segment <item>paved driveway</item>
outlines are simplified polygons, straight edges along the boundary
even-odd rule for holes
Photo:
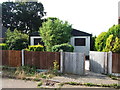
[[[85,60],[85,70],[89,70],[89,65],[90,67],[89,63],[89,60]]]

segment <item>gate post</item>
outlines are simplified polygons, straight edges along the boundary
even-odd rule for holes
[[[62,50],[60,53],[60,72],[63,73],[63,55],[64,55]]]
[[[24,48],[22,51],[22,66],[24,66]]]
[[[109,54],[108,57],[108,74],[112,74],[112,52],[111,51],[107,53]]]

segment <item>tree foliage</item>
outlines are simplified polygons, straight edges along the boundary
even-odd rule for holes
[[[9,30],[11,29],[8,29],[6,35],[6,43],[8,47],[9,50],[21,50],[27,48],[28,44],[28,35],[27,34],[23,34],[15,29],[12,33],[12,31]]]
[[[113,49],[112,50],[113,52],[120,53],[120,38],[116,37]]]
[[[109,36],[106,41],[106,45],[104,49],[102,50],[107,52],[111,51],[112,51],[112,50],[114,46],[115,41],[114,40],[113,35],[109,35]]]
[[[95,42],[96,36],[92,36],[94,37],[91,37],[91,44],[90,48],[91,46],[90,50],[92,51],[96,51],[95,44]]]
[[[98,52],[99,51],[103,51],[110,52],[108,51],[116,52],[120,52],[120,25],[113,25],[107,32],[103,32],[96,38],[95,42],[95,46]]]
[[[116,37],[120,38],[120,24],[116,25],[114,25],[109,29],[107,33],[107,37],[110,37],[108,36],[112,34],[114,38]]]
[[[109,35],[109,36],[106,41],[106,46],[104,50],[103,51],[109,52],[110,51],[120,53],[120,38],[116,37],[115,39],[113,35]]]
[[[95,47],[97,51],[102,51],[103,50],[105,46],[106,41],[105,37],[106,39],[106,32],[102,32],[95,40]]]
[[[42,25],[43,20],[41,18],[45,15],[44,8],[42,3],[32,2],[15,2],[17,3],[11,2],[3,2],[2,5],[2,22],[4,27],[9,28],[10,28],[10,30],[14,31],[15,28],[23,33],[27,33],[28,34],[34,31],[38,31],[40,26]]]
[[[69,23],[65,21],[65,22],[62,21],[56,18],[51,19],[53,18],[49,18],[46,20],[47,21],[43,23],[42,26],[39,31],[40,31],[40,36],[41,36],[44,43],[46,47],[47,52],[48,51],[51,51],[52,46],[65,43],[69,42],[71,35],[71,29],[72,31],[71,25],[67,24]]]

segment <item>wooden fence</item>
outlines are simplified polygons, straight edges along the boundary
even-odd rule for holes
[[[25,51],[24,57],[25,63],[25,65],[30,65],[35,66],[40,69],[51,69],[49,68],[53,67],[53,62],[56,60],[58,63],[60,67],[60,53],[58,52],[43,52],[35,51],[37,52],[31,51]]]
[[[49,68],[53,67],[53,62],[56,60],[58,63],[60,67],[60,52],[43,52],[35,51],[37,52],[29,51],[24,51],[24,65],[36,66],[38,69],[51,69]],[[22,53],[21,51],[9,50],[2,50],[0,51],[2,55],[1,54],[2,58],[1,57],[2,61],[2,65],[10,66],[13,67],[17,67],[22,65]]]
[[[21,51],[9,50],[3,50],[1,51],[2,57],[2,65],[8,65],[6,66],[16,67],[21,66]]]
[[[113,53],[112,56],[112,72],[115,73],[120,73],[120,54],[117,53]]]

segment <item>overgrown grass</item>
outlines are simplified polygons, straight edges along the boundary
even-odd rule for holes
[[[7,66],[4,66],[2,67],[4,74],[2,75],[6,76],[8,76],[11,77],[9,76],[13,77],[25,80],[29,78],[27,77],[33,77],[35,81],[39,81],[41,77],[42,78],[45,79],[49,79],[55,76],[60,75],[60,74],[57,69],[58,69],[58,66],[56,62],[54,62],[54,67],[53,68],[48,70],[49,71],[42,72],[38,72],[36,68],[37,67],[27,66],[21,66],[16,68],[12,68]]]
[[[62,83],[59,85],[66,85],[64,84],[75,85],[80,85],[84,86],[95,87],[95,86],[100,87],[109,87],[113,88],[120,89],[120,84],[100,84],[88,83],[84,83],[72,82],[65,82],[67,83]]]
[[[118,79],[118,77],[110,74],[108,75],[111,79],[115,80],[119,80],[120,81],[120,79]]]
[[[26,75],[29,76],[33,76],[37,71],[36,67],[31,66],[33,67],[29,66],[20,66],[22,67],[18,67],[15,73],[16,74],[21,74],[21,73]]]

